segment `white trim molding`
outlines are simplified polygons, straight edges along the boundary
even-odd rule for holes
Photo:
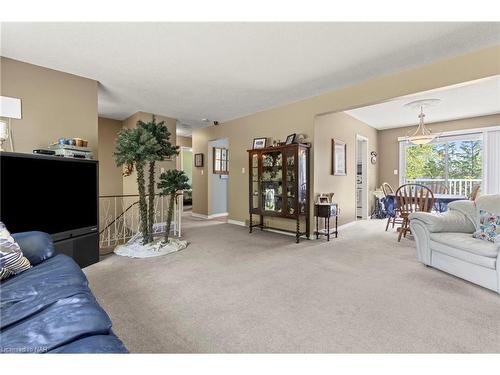
[[[244,221],[240,221],[231,219],[228,219],[228,224],[231,224],[245,227],[247,226],[245,222]]]
[[[211,219],[228,216],[228,213],[221,213],[209,215],[201,214],[193,212],[191,214],[192,218],[193,217],[210,220]]]

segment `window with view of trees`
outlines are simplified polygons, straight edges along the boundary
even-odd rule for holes
[[[447,187],[450,194],[469,195],[474,185],[481,183],[482,175],[482,149],[483,147],[481,139],[465,139],[459,140],[442,141],[435,143],[420,146],[414,145],[408,145],[405,150],[405,182],[416,182],[425,185],[430,185],[437,182],[443,184]]]

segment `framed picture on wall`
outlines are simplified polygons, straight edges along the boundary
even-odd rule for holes
[[[345,142],[334,138],[332,141],[332,158],[331,162],[332,168],[331,174],[339,176],[346,176],[347,172],[346,167],[346,151],[347,146]]]
[[[203,167],[203,155],[202,153],[198,153],[194,155],[194,166],[197,167]]]

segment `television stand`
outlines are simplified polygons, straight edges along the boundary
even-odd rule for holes
[[[73,258],[78,265],[82,268],[86,267],[99,261],[99,233],[91,233],[62,240],[54,241],[54,247],[57,254],[64,254]]]

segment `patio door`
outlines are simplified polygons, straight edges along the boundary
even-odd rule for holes
[[[448,136],[442,136],[429,144],[420,146],[405,142],[400,143],[401,177],[402,183],[418,183],[429,187],[434,191],[441,191],[445,190],[450,194],[455,194],[469,196],[474,186],[483,184],[483,166],[484,160],[483,133],[478,133]]]

